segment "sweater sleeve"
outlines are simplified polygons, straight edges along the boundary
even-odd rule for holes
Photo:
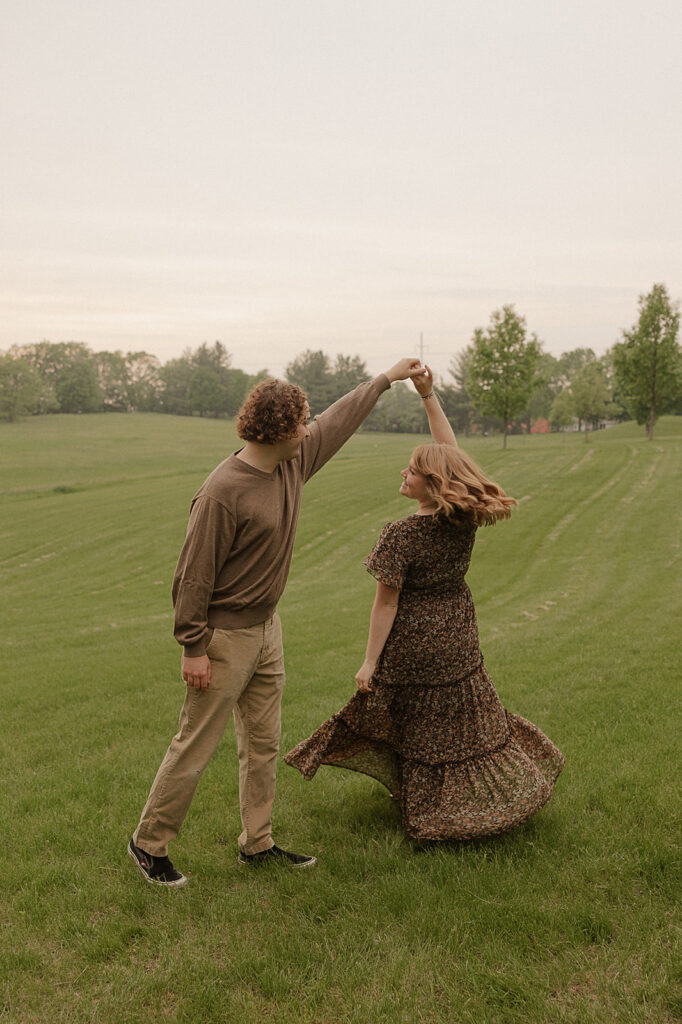
[[[213,593],[216,579],[227,559],[235,534],[235,524],[232,514],[221,502],[201,494],[192,504],[186,537],[179,558],[173,581],[172,592],[174,611],[174,636],[183,647],[187,657],[199,657],[205,654],[208,606]]]
[[[390,388],[390,383],[385,374],[381,374],[369,382],[363,383],[337,401],[314,419],[310,425],[310,435],[303,443],[301,449],[301,463],[304,482],[321,469],[354,433],[372,410],[381,394]]]

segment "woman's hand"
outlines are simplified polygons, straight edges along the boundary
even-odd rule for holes
[[[372,691],[371,682],[377,663],[365,660],[361,668],[356,674],[355,678],[358,691],[368,693]]]
[[[428,395],[433,391],[433,375],[429,366],[425,364],[422,372],[411,377],[412,381],[417,391],[421,397]]]

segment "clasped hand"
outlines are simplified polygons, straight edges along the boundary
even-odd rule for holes
[[[411,376],[412,381],[417,391],[422,398],[428,395],[433,391],[433,375],[429,366],[425,364],[421,372]]]
[[[376,667],[376,663],[365,661],[355,676],[356,685],[359,692],[369,693],[372,689],[371,682]]]
[[[409,378],[414,379],[414,375],[422,373],[424,369],[419,360],[411,357],[407,357],[400,360],[389,369],[386,373],[390,383],[400,380],[405,380]]]

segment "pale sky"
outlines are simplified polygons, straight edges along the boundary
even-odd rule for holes
[[[0,19],[2,179],[0,238],[0,349],[41,340],[81,340],[95,349],[147,350],[164,361],[206,341],[222,340],[239,368],[279,373],[305,347],[362,356],[375,373],[402,355],[416,353],[423,332],[426,359],[439,374],[497,307],[511,301],[553,354],[585,344],[603,353],[637,317],[637,296],[660,280],[682,299],[682,4],[677,0],[446,0],[114,0],[3,0]]]

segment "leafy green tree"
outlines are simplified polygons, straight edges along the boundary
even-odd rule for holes
[[[224,408],[226,403],[226,389],[222,383],[218,372],[209,365],[199,365],[192,373],[189,384],[188,395],[190,409],[192,413],[198,412],[201,417],[208,415],[217,417]]]
[[[33,412],[38,404],[43,387],[40,376],[28,361],[0,354],[0,418],[12,422],[21,416]]]
[[[287,381],[298,385],[306,392],[312,416],[319,414],[333,402],[335,397],[335,389],[334,376],[332,372],[329,357],[321,350],[315,351],[308,349],[293,360],[286,368],[285,374]]]
[[[220,341],[216,341],[211,347],[206,342],[201,345],[193,352],[188,350],[187,354],[189,357],[194,367],[207,367],[213,370],[220,378],[223,383],[227,380],[227,372],[231,365],[231,355]]]
[[[187,353],[195,370],[202,370],[200,374],[191,378],[189,395],[192,411],[198,411],[201,406],[200,416],[208,414],[216,416],[227,412],[231,372],[231,355],[220,341],[215,341],[211,347],[205,342],[193,352]],[[211,371],[214,376],[210,377],[206,371]]]
[[[128,368],[129,388],[129,400],[133,409],[142,412],[158,412],[161,407],[161,395],[162,385],[159,360],[154,356],[143,351],[126,353],[126,359]]]
[[[230,367],[231,356],[222,343],[217,340],[211,347],[205,342],[195,350],[186,349],[181,357],[168,361],[159,371],[160,385],[157,397],[163,412],[180,415],[191,415],[193,411],[203,415],[215,416],[228,412],[231,377],[233,372]]]
[[[369,375],[365,362],[358,356],[350,356],[338,354],[331,371],[333,379],[332,401],[335,401],[355,388],[361,383],[369,379]]]
[[[587,347],[579,347],[562,354],[556,361],[556,373],[554,379],[555,385],[558,391],[569,386],[586,364],[596,361],[597,357],[592,349]]]
[[[619,381],[615,373],[613,349],[610,349],[599,358],[599,362],[602,367],[607,384],[609,393],[609,399],[608,416],[612,419],[622,421],[627,420],[631,418],[623,397]]]
[[[194,368],[188,355],[184,354],[183,356],[166,362],[160,370],[160,375],[162,386],[160,398],[162,411],[169,414],[182,415],[191,415],[191,410],[189,396],[190,383]]]
[[[104,351],[95,354],[94,359],[97,371],[103,411],[129,412],[133,407],[129,362],[121,351],[110,352]]]
[[[66,342],[54,343],[44,340],[38,343],[10,348],[10,354],[26,360],[39,375],[44,385],[39,401],[39,412],[63,411],[86,412],[99,411],[101,404],[97,380],[98,373],[94,355],[88,346],[80,342]]]
[[[589,424],[596,426],[599,420],[606,416],[609,410],[609,390],[603,366],[596,360],[592,362],[587,362],[575,377],[570,387],[570,391],[576,415],[584,422],[585,441],[589,441]]]
[[[453,378],[454,383],[441,383],[439,390],[439,398],[448,419],[456,433],[469,435],[476,415],[471,399],[466,386],[469,373],[469,365],[473,350],[470,345],[453,356],[447,373]]]
[[[531,398],[529,405],[532,415],[543,406],[551,393],[552,397],[549,413],[545,413],[553,426],[559,429],[578,419],[580,430],[585,417],[578,407],[587,408],[587,419],[593,422],[607,416],[614,419],[622,419],[628,415],[618,398],[614,374],[612,353],[607,353],[599,359],[591,348],[581,347],[564,353],[557,359],[543,353],[541,359],[540,374],[547,381]],[[594,406],[598,410],[594,415],[590,414],[590,394],[605,393],[601,384],[605,384],[606,394],[605,401],[595,400]],[[576,395],[581,399],[577,403],[573,393],[573,385],[577,385]]]
[[[552,404],[549,415],[549,421],[552,426],[560,430],[572,424],[576,418],[575,403],[572,395],[570,389],[567,388],[557,394]]]
[[[226,396],[226,411],[228,415],[233,416],[237,414],[247,395],[253,385],[251,383],[252,377],[240,369],[232,368],[230,374]]]
[[[682,357],[678,340],[680,317],[679,308],[672,303],[665,284],[655,284],[649,293],[639,297],[639,318],[636,326],[623,332],[624,340],[614,346],[613,355],[615,373],[623,393],[624,400],[638,424],[645,424],[648,438],[653,439],[655,422],[659,415],[673,407],[682,390]]]
[[[55,390],[60,412],[69,413],[91,413],[100,411],[102,407],[102,398],[98,381],[97,367],[89,352],[88,355],[77,358],[72,362],[65,364],[56,375],[55,384]]]
[[[510,420],[525,408],[536,383],[535,376],[540,354],[540,345],[535,334],[527,341],[525,319],[516,313],[512,305],[506,305],[491,314],[490,325],[486,330],[477,327],[473,336],[467,390],[475,407],[482,412],[500,417],[503,421],[503,447],[506,448]]]
[[[487,433],[502,430],[502,422],[498,417],[481,413],[474,406],[467,388],[470,371],[470,364],[473,354],[473,345],[469,345],[465,349],[461,350],[452,358],[448,371],[455,384],[441,384],[438,389],[439,397],[447,417],[456,434]]]
[[[248,374],[238,368],[231,368],[229,376],[226,405],[227,414],[234,417],[238,412],[248,394],[258,382],[268,377],[268,371],[264,369],[259,371],[255,374]]]
[[[388,391],[384,392],[375,408],[365,421],[364,428],[368,430],[387,432],[412,433],[428,433],[428,423],[423,407],[423,403],[414,389],[402,382],[395,382]]]
[[[438,396],[446,416],[456,434],[470,435],[475,414],[471,401],[466,390],[450,383],[442,383],[438,389]]]
[[[559,360],[550,354],[541,351],[535,377],[535,387],[530,397],[524,417],[529,425],[539,419],[549,419],[552,406],[560,389],[558,384],[559,372]]]
[[[50,384],[54,385],[59,374],[70,365],[79,360],[92,358],[92,353],[88,346],[80,342],[67,342],[53,343],[47,340],[36,343],[20,346],[14,346],[9,350],[9,354],[25,359],[39,374],[43,380]]]
[[[465,390],[470,373],[470,367],[473,356],[473,345],[468,345],[453,356],[451,360],[448,372],[455,382],[455,386],[460,389]]]

